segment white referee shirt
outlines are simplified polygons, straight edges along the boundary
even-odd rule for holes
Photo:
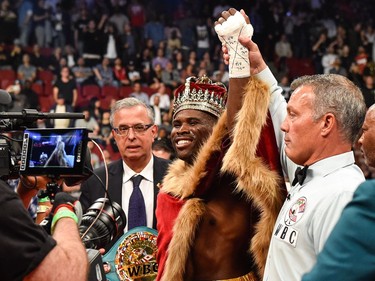
[[[285,154],[284,132],[281,129],[281,125],[285,118],[287,114],[287,104],[285,99],[282,94],[282,89],[268,67],[264,70],[255,76],[268,85],[270,90],[270,96],[271,94],[269,109],[271,116],[273,124],[277,145],[279,149],[280,155],[280,159],[282,166],[284,174],[292,181],[294,177],[295,170],[298,166],[289,159]]]
[[[307,171],[307,176],[302,186],[298,183],[292,187],[276,221],[271,240],[263,281],[299,281],[304,273],[308,272],[316,262],[316,257],[323,247],[329,234],[339,218],[344,207],[352,198],[354,192],[360,183],[365,180],[363,173],[354,163],[354,156],[353,152],[349,152],[324,159],[310,166]]]
[[[307,172],[307,176],[302,186],[298,184],[291,187],[288,198],[284,203],[276,222],[271,240],[263,281],[300,281],[303,274],[310,270],[316,261],[316,257],[322,249],[327,238],[345,206],[352,198],[354,192],[360,183],[365,180],[363,173],[354,163],[354,152],[348,152],[324,159],[310,166]],[[294,172],[297,167],[285,154],[284,134],[281,130],[281,125],[285,118],[287,105],[281,89],[269,68],[267,68],[255,76],[269,86],[271,98],[269,108],[280,153],[280,158],[285,175],[293,182]]]
[[[143,179],[140,184],[140,189],[142,193],[145,202],[147,221],[147,227],[152,228],[153,224],[154,212],[154,184],[153,169],[154,159],[152,155],[151,159],[147,165],[139,174],[143,176]],[[122,194],[122,207],[125,213],[128,222],[128,216],[129,200],[133,190],[133,184],[131,180],[133,176],[138,174],[128,167],[123,160],[123,167],[124,171],[123,175]],[[128,232],[128,225],[125,226],[124,232]]]

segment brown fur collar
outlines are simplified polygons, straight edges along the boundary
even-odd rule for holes
[[[251,77],[243,101],[243,105],[237,116],[237,120],[233,135],[233,142],[223,160],[221,172],[228,172],[235,175],[238,183],[236,191],[241,192],[254,202],[261,212],[260,220],[256,227],[256,234],[252,237],[249,251],[253,253],[258,270],[257,275],[262,276],[264,269],[270,240],[273,227],[282,203],[282,197],[279,186],[280,179],[276,172],[270,170],[263,160],[255,155],[262,127],[266,122],[269,100],[268,88],[261,82],[255,78]],[[169,171],[164,180],[162,191],[184,199],[193,194],[200,181],[206,174],[205,170],[207,161],[212,153],[220,151],[223,137],[228,133],[226,127],[226,113],[224,113],[215,126],[212,134],[200,151],[196,161],[192,167],[181,160],[177,160],[170,166]],[[168,257],[161,281],[183,281],[188,256],[191,246],[194,241],[195,231],[205,208],[203,201],[196,198],[187,201],[179,213],[173,228],[173,237],[168,249]]]

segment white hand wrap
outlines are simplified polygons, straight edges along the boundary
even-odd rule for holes
[[[237,11],[234,15],[230,16],[223,24],[218,24],[215,26],[215,30],[222,44],[228,48],[229,56],[229,78],[242,78],[250,76],[250,63],[248,53],[248,49],[241,44],[238,40],[239,36],[243,36],[251,38],[253,34],[253,28],[251,24],[247,24],[242,14]]]

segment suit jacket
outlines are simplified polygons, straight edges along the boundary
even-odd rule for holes
[[[122,159],[109,163],[108,168],[108,191],[110,199],[122,206],[122,189],[123,167]],[[84,214],[88,208],[99,198],[103,198],[105,193],[104,186],[100,182],[95,175],[93,175],[81,185],[81,189],[82,193],[79,199],[82,205],[83,210]],[[154,211],[153,228],[156,229],[156,218],[155,214],[156,204],[156,200],[159,189],[158,184],[161,183],[163,178],[166,173],[170,161],[163,159],[154,156],[154,163],[153,167],[154,179]],[[93,172],[100,178],[103,183],[105,183],[105,167],[100,167]]]

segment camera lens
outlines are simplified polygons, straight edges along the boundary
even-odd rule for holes
[[[114,202],[111,205],[108,198],[99,198],[88,208],[87,212],[83,215],[81,223],[79,227],[79,231],[81,235],[82,240],[86,248],[97,249],[103,248],[115,238],[122,234],[126,223],[126,217],[124,211],[118,203]],[[100,212],[103,205],[104,205],[102,212]]]

